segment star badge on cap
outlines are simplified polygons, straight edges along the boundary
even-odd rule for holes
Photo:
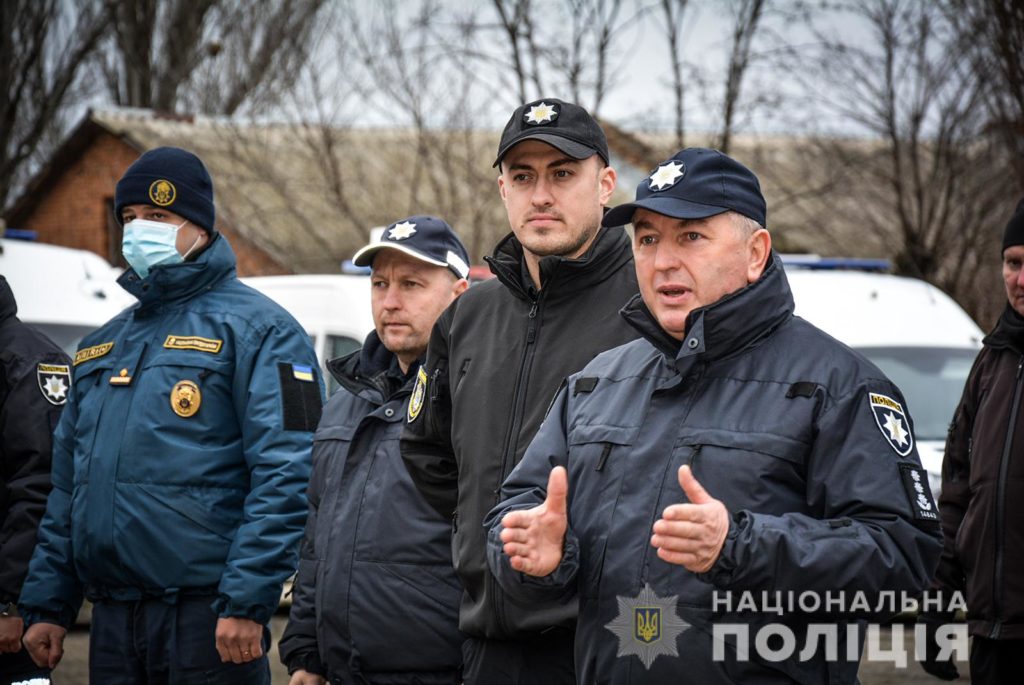
[[[396,224],[388,231],[388,238],[395,240],[402,240],[408,238],[416,233],[415,224],[408,221],[404,221]]]
[[[526,112],[524,116],[526,123],[534,125],[539,125],[553,122],[557,118],[558,113],[554,106],[542,102],[532,106],[528,112]]]
[[[673,186],[685,175],[685,167],[682,163],[676,162],[669,162],[658,167],[654,173],[649,177],[650,187],[652,191],[661,191]]]

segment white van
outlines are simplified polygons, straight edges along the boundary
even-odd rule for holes
[[[829,260],[782,255],[795,301],[795,313],[866,356],[882,370],[903,392],[913,421],[917,448],[935,494],[939,492],[941,468],[946,434],[972,364],[981,347],[983,332],[957,303],[936,287],[921,280],[890,275],[838,268],[823,268]],[[857,267],[856,259],[838,263]]]
[[[79,340],[136,301],[115,282],[122,270],[111,266],[107,261],[92,252],[22,240],[0,239],[0,272],[8,281],[16,299],[19,319],[39,329],[73,357]]]
[[[327,360],[341,356],[361,347],[365,338],[374,327],[370,301],[370,278],[365,275],[340,275],[298,275],[251,277],[240,279],[245,283],[265,294],[286,309],[304,328],[310,337],[324,373],[329,395],[338,387],[324,366]]]

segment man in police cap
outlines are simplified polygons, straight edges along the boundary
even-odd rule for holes
[[[415,489],[398,452],[398,438],[406,416],[415,417],[425,402],[422,387],[412,392],[433,324],[441,312],[468,287],[469,256],[449,224],[433,216],[413,216],[387,226],[380,240],[359,250],[352,261],[358,266],[371,266],[371,303],[375,330],[368,335],[362,349],[327,363],[341,387],[327,403],[313,442],[313,473],[308,492],[309,510],[290,616],[280,644],[281,657],[292,675],[290,685],[321,685],[325,682],[450,685],[461,683],[461,636],[457,626],[461,588],[451,563],[449,519],[435,511]]]
[[[19,596],[45,507],[50,485],[52,433],[71,387],[70,361],[61,349],[44,335],[19,320],[14,295],[6,279],[0,274],[0,685],[33,679],[40,684],[48,681],[49,669],[35,664],[22,646],[23,621],[18,613]]]
[[[474,287],[442,314],[432,336],[426,362],[425,405],[403,434],[402,455],[417,486],[441,514],[455,520],[452,546],[456,569],[465,588],[460,614],[460,627],[467,635],[465,679],[469,685],[573,682],[572,633],[577,609],[574,596],[527,608],[507,600],[487,569],[482,518],[494,504],[498,486],[519,461],[543,418],[544,409],[564,377],[590,361],[596,354],[637,336],[615,313],[637,290],[627,235],[620,226],[601,227],[601,219],[616,182],[603,129],[582,107],[555,99],[541,99],[517,108],[503,131],[494,165],[499,167],[498,185],[513,232],[500,242],[488,261],[497,278]]]
[[[90,643],[90,681],[107,685],[150,683],[269,683],[267,623],[278,604],[282,582],[293,572],[306,508],[304,493],[310,471],[312,434],[320,415],[323,394],[314,353],[303,329],[282,308],[236,279],[235,257],[226,239],[216,231],[212,180],[200,159],[185,149],[163,147],[148,151],[129,167],[116,187],[115,213],[124,224],[123,254],[130,266],[118,282],[139,301],[83,340],[74,358],[74,383],[54,438],[52,490],[18,607],[29,625],[23,641],[37,664],[54,667],[61,657],[64,636],[85,594],[93,603]]]
[[[866,360],[793,314],[793,301],[780,260],[771,250],[764,199],[753,172],[714,149],[690,148],[665,161],[638,186],[636,200],[606,214],[606,225],[630,221],[640,294],[622,312],[643,337],[600,356],[564,384],[521,464],[502,486],[502,502],[488,516],[490,566],[509,595],[526,604],[576,588],[581,599],[575,658],[580,683],[856,682],[859,651],[852,655],[761,653],[712,639],[715,626],[742,626],[745,630],[784,625],[802,650],[814,633],[812,615],[772,613],[770,603],[755,611],[715,600],[723,593],[815,593],[820,601],[830,592],[850,602],[857,591],[874,600],[882,590],[917,592],[931,581],[941,544],[935,510],[914,446],[910,418],[899,390]],[[835,644],[845,645],[849,619],[835,618]]]

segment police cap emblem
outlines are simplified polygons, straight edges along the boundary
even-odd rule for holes
[[[552,123],[558,116],[559,113],[557,104],[548,104],[544,102],[539,103],[531,106],[529,110],[524,113],[524,119],[526,124],[533,125],[542,125]]]
[[[677,184],[685,176],[685,164],[675,161],[671,161],[661,165],[649,176],[649,186],[651,191],[663,191]]]

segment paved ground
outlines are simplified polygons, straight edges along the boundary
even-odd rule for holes
[[[871,663],[863,662],[860,672],[861,685],[935,685],[940,682],[923,672],[917,663],[909,663],[905,669],[897,669],[890,663]],[[76,629],[70,634],[66,643],[66,654],[53,679],[54,685],[88,685],[87,668],[88,633],[86,629]],[[278,660],[276,643],[284,629],[285,617],[274,617],[271,627],[274,640],[271,656],[273,676],[273,685],[288,685],[288,675]],[[891,643],[891,632],[889,628],[883,628],[881,638],[881,647],[888,647]],[[905,642],[912,655],[913,643],[913,629],[904,628]],[[962,676],[958,683],[968,683],[966,662],[959,665]]]

